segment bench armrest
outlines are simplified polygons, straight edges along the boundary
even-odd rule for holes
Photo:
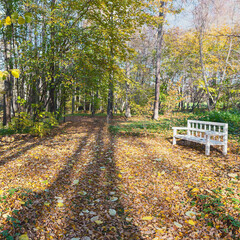
[[[172,127],[172,129],[184,130],[188,130],[188,128],[186,127]]]

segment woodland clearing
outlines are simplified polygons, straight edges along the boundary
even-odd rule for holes
[[[205,156],[204,147],[193,143],[187,145],[181,140],[178,145],[172,146],[172,131],[168,130],[152,134],[141,133],[135,134],[130,134],[122,132],[114,133],[110,131],[104,117],[84,117],[79,116],[69,118],[49,135],[40,139],[31,137],[27,135],[16,135],[11,138],[2,138],[0,145],[0,225],[1,239],[124,239],[147,239],[151,240],[164,239],[239,239],[240,215],[240,157],[238,153],[239,144],[233,140],[229,140],[228,156],[223,156],[220,148],[212,148],[210,156]],[[115,118],[114,125],[127,124],[120,118]]]

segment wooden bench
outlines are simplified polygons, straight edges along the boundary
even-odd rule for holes
[[[205,146],[205,154],[208,155],[210,154],[210,146],[213,145],[222,145],[223,147],[223,154],[226,155],[227,153],[228,130],[228,124],[224,123],[212,122],[193,120],[188,120],[187,123],[187,127],[173,127],[173,145],[177,144],[176,143],[176,138],[198,143],[206,145]],[[187,135],[179,134],[177,134],[177,130],[185,130],[187,131]]]

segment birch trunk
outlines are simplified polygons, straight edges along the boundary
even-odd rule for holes
[[[158,119],[159,115],[159,105],[160,87],[160,81],[161,75],[160,77],[161,58],[162,49],[163,37],[163,30],[165,14],[164,9],[166,2],[162,1],[161,2],[160,4],[159,19],[162,19],[161,24],[160,22],[158,26],[157,43],[157,47],[156,66],[156,72],[155,89],[155,93],[154,108],[153,119],[156,120]]]

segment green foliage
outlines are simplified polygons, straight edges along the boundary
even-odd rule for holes
[[[29,132],[30,128],[33,124],[33,120],[32,122],[30,115],[24,112],[20,112],[16,117],[12,119],[11,123],[9,123],[9,129],[19,133],[25,132]]]
[[[3,212],[8,212],[9,214],[6,219],[7,219],[8,224],[14,228],[15,230],[17,229],[21,230],[21,221],[17,218],[19,218],[19,211],[20,210],[16,209],[11,210],[11,213],[9,213],[9,209],[6,204],[11,201],[15,199],[20,199],[25,202],[24,206],[27,206],[32,203],[32,200],[30,199],[32,191],[31,189],[26,189],[22,188],[18,187],[20,188],[11,188],[7,190],[4,194],[0,194],[0,203],[2,207],[0,213],[0,217]],[[12,240],[17,239],[20,234],[16,232],[14,233],[7,228],[4,229],[5,226],[0,226],[0,230],[3,229],[5,230],[1,231],[0,232],[0,238],[3,237],[7,240]]]
[[[53,127],[57,125],[58,123],[54,115],[54,114],[46,112],[42,112],[38,114],[35,118],[35,120],[32,119],[30,115],[24,112],[20,112],[17,117],[13,118],[11,123],[9,125],[9,130],[13,133],[29,133],[35,136],[39,136],[42,137],[49,133],[52,128]]]
[[[54,115],[54,114],[47,112],[41,112],[38,117],[38,121],[34,122],[32,127],[30,129],[30,133],[33,135],[42,137],[46,135],[51,131],[52,127],[56,126],[58,123]]]
[[[198,207],[202,213],[201,215],[204,219],[205,214],[208,214],[208,221],[211,220],[208,223],[209,226],[214,227],[216,224],[216,219],[220,220],[226,227],[224,232],[228,232],[232,231],[234,235],[238,230],[240,227],[240,222],[237,218],[232,216],[225,212],[224,206],[225,206],[223,198],[224,195],[227,191],[227,196],[232,195],[235,193],[231,190],[233,189],[226,188],[225,190],[221,189],[214,189],[203,194],[195,195],[197,196],[192,196],[196,202]],[[232,203],[234,204],[239,203],[239,200],[235,198],[232,198]],[[238,216],[240,213],[239,211]]]
[[[4,136],[5,135],[10,135],[15,133],[15,131],[8,128],[3,128],[1,129],[0,130],[0,135]]]
[[[204,113],[199,113],[194,116],[196,118],[200,120],[207,121],[219,122],[228,123],[229,127],[229,133],[232,134],[236,135],[240,134],[240,112],[238,111],[214,111],[210,112]]]

